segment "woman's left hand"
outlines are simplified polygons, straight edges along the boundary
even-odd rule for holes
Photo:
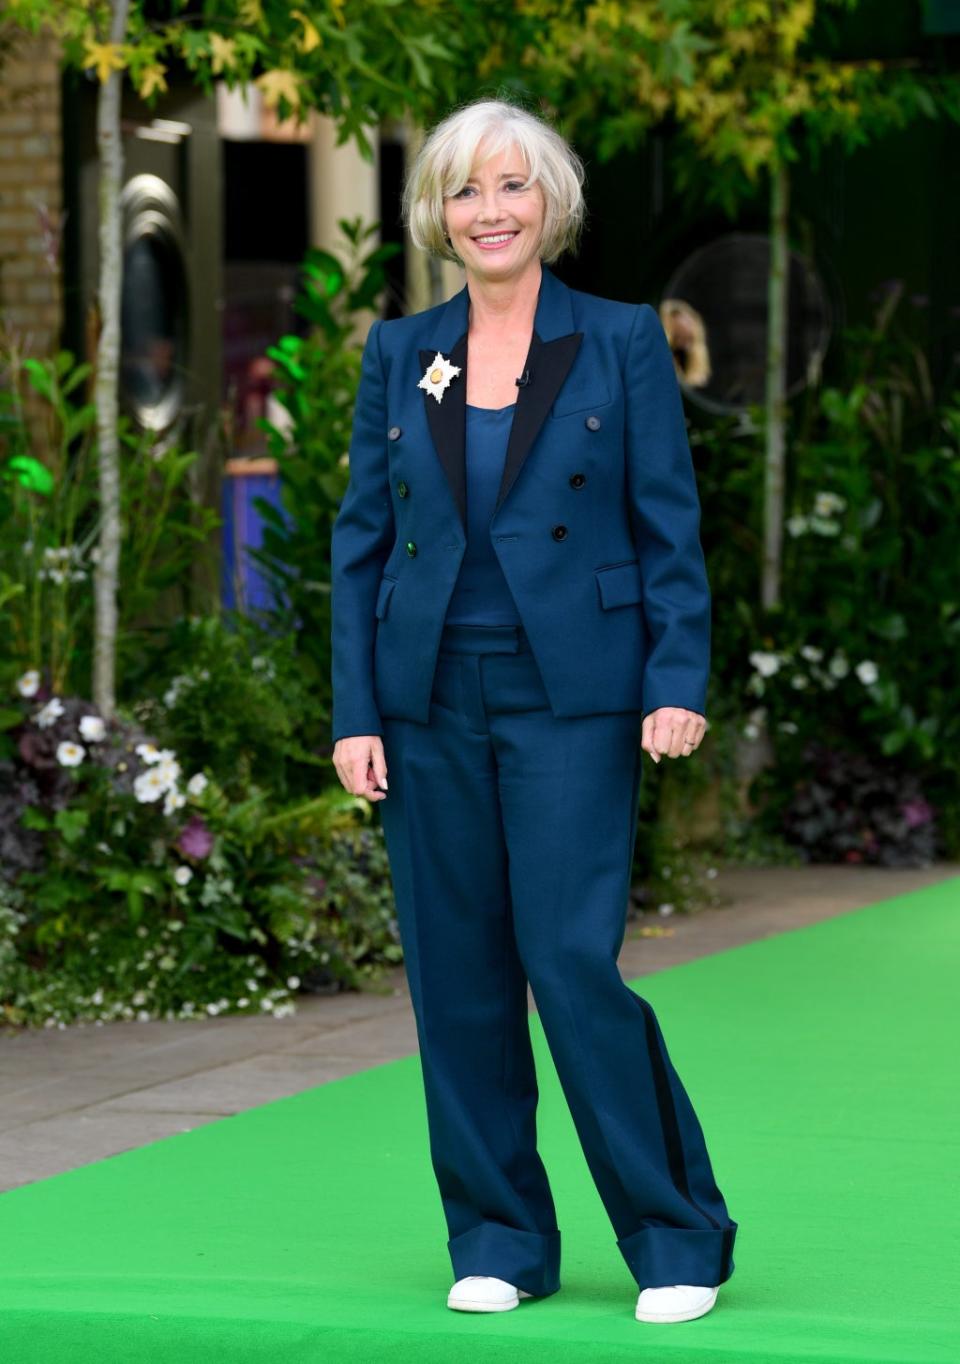
[[[706,729],[706,719],[702,714],[682,708],[662,707],[645,715],[642,723],[641,746],[658,764],[662,756],[677,757],[681,756],[688,757],[698,748]]]

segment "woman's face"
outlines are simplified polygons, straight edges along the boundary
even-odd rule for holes
[[[484,145],[481,141],[468,181],[457,195],[445,197],[444,214],[452,245],[469,273],[482,278],[498,279],[518,276],[538,254],[545,209],[544,195],[538,182],[524,189],[528,168],[518,149],[512,148],[484,160]]]

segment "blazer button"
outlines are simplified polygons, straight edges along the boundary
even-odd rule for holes
[[[567,527],[561,524],[553,527],[551,533],[555,540],[562,540],[566,538],[567,534]]]
[[[601,421],[600,418],[594,415],[590,415],[585,420],[585,424],[587,428],[594,431],[599,429],[601,425]]]
[[[585,483],[585,475],[582,473],[574,473],[569,480],[570,486],[575,489],[579,489],[583,487]]]
[[[395,440],[399,438],[401,434],[401,428],[395,424],[394,426],[390,427],[387,434],[390,440]]]
[[[411,541],[406,543],[406,551],[409,557],[415,557],[417,553],[417,547],[415,543]]]
[[[400,497],[402,498],[407,496],[409,491],[408,486],[402,479],[397,486],[397,491]]]

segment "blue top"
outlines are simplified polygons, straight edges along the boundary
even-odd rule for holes
[[[498,409],[481,408],[466,403],[466,480],[467,544],[444,623],[497,624],[520,624],[521,619],[492,545],[489,526],[495,508],[516,402]]]

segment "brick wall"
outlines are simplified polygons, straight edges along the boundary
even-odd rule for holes
[[[62,205],[60,78],[56,49],[48,40],[30,40],[18,43],[0,72],[0,323],[30,354],[47,354],[58,346],[62,319],[62,298],[58,262],[52,267],[46,256],[53,248],[36,205],[41,204],[55,237],[59,234]]]

